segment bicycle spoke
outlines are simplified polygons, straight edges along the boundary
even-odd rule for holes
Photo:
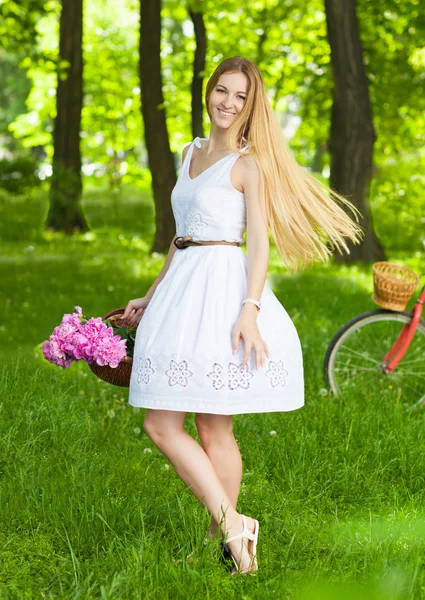
[[[425,386],[425,328],[419,324],[404,356],[390,374],[383,370],[384,358],[399,340],[403,328],[411,322],[411,316],[403,313],[394,313],[372,312],[353,320],[351,327],[343,328],[340,336],[335,336],[335,341],[330,348],[328,372],[332,389],[346,392],[371,394],[376,393],[390,395],[404,404],[417,402],[424,396]]]
[[[415,359],[411,360],[405,360],[405,359],[403,356],[402,363],[403,365],[415,363],[423,363],[424,359],[422,358]]]
[[[363,354],[360,352],[348,347],[344,347],[343,352],[345,352],[348,354],[352,353],[351,354],[359,356],[362,360],[368,360],[375,363],[379,364],[379,361]]]
[[[377,372],[377,369],[375,368],[371,368],[363,367],[355,365],[354,368],[356,371],[357,373],[358,369],[360,371]],[[336,371],[353,370],[353,365],[349,366],[351,367],[335,367],[335,369]]]
[[[391,375],[393,374],[401,376],[404,375],[409,375],[417,377],[419,377],[425,380],[425,375],[417,372],[415,371],[405,371],[407,370],[399,369],[401,370],[394,371]]]

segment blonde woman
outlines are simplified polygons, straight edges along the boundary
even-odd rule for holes
[[[249,573],[258,570],[256,551],[259,529],[259,520],[238,513],[237,504],[242,475],[241,455],[233,433],[233,414],[293,411],[304,405],[302,348],[295,326],[266,281],[269,253],[269,229],[285,267],[293,271],[317,260],[326,260],[334,247],[348,251],[344,238],[357,242],[361,230],[338,203],[343,203],[355,213],[351,204],[328,189],[297,164],[289,150],[271,108],[260,71],[254,63],[242,56],[223,60],[209,79],[206,90],[206,105],[211,124],[209,139],[196,138],[184,149],[182,166],[171,200],[177,230],[161,272],[144,297],[128,301],[122,321],[135,327],[138,323],[128,402],[133,406],[146,408],[144,431],[171,463],[178,475],[211,514],[210,535],[220,532],[234,562],[233,572]],[[195,412],[195,422],[202,446],[185,431],[184,424],[189,412]],[[247,230],[247,256],[240,248]]]

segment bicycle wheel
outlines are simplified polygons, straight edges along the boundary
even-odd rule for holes
[[[382,371],[384,357],[396,341],[404,325],[411,322],[412,316],[411,312],[396,312],[380,309],[361,314],[348,322],[335,334],[328,347],[324,362],[324,376],[327,384],[335,395],[359,393],[371,394],[376,393],[397,397],[407,405],[412,406],[425,402],[425,322],[421,320],[405,355],[392,373],[387,374]]]

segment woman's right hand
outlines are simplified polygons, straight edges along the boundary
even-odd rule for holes
[[[143,316],[145,310],[148,305],[150,300],[145,297],[134,299],[129,301],[122,316],[121,316],[119,320],[119,324],[123,326],[136,328],[138,324]]]

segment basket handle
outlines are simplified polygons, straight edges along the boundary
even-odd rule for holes
[[[106,314],[102,319],[106,319],[112,316],[114,316],[118,314],[122,314],[125,312],[125,308],[118,308],[116,309],[115,309]]]

